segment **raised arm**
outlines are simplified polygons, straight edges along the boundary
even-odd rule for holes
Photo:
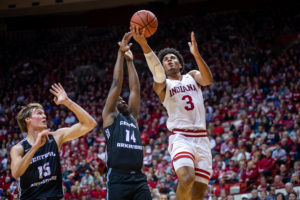
[[[154,81],[153,86],[153,88],[156,93],[159,97],[162,102],[163,100],[165,95],[166,79],[165,71],[161,63],[156,55],[152,50],[148,44],[148,43],[144,35],[145,34],[145,30],[144,28],[142,33],[140,33],[138,27],[136,26],[137,27],[132,27],[130,28],[134,39],[141,47],[145,56],[148,66],[153,76]]]
[[[27,169],[35,153],[39,148],[45,144],[46,140],[47,137],[48,139],[48,134],[50,134],[49,130],[48,129],[39,133],[37,138],[31,149],[24,155],[24,150],[21,144],[16,144],[18,145],[13,146],[10,152],[11,162],[11,166],[12,176],[16,179],[23,175],[24,173]]]
[[[128,104],[129,106],[129,111],[137,121],[139,115],[140,109],[140,84],[139,80],[133,61],[133,55],[131,51],[130,50],[125,53],[125,57],[127,64],[129,79],[129,86],[130,92]]]
[[[58,145],[58,146],[60,150],[61,145],[66,142],[77,138],[85,134],[94,128],[97,124],[90,114],[89,114],[80,106],[74,102],[70,99],[68,97],[64,89],[61,84],[53,84],[50,90],[50,91],[54,96],[54,101],[56,105],[60,105],[61,104],[65,106],[74,113],[77,118],[79,122],[70,127],[66,128],[62,128],[57,130],[53,133],[53,135]]]
[[[118,53],[117,58],[114,69],[113,76],[113,81],[107,98],[106,101],[102,114],[103,122],[103,127],[107,127],[113,123],[113,120],[117,113],[116,105],[119,97],[121,93],[123,81],[123,69],[124,57],[124,53],[130,49],[131,44],[129,44],[129,42],[132,36],[130,32],[127,32],[123,37],[122,41],[118,43],[120,47]]]
[[[192,70],[192,71],[188,73],[193,76],[197,83],[202,86],[206,86],[212,83],[213,82],[213,78],[211,72],[209,68],[201,56],[198,50],[197,44],[194,33],[193,31],[191,34],[191,42],[188,43],[190,48],[190,51],[194,57],[198,66],[199,71],[197,70]]]

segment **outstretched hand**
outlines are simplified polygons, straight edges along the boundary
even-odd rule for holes
[[[124,55],[127,62],[128,61],[132,61],[133,59],[133,52],[132,54],[131,50],[127,50],[129,51],[126,51]]]
[[[54,101],[56,105],[65,104],[68,100],[69,99],[64,89],[60,83],[56,84],[56,83],[52,85],[50,91],[54,96]]]
[[[141,33],[138,26],[132,26],[131,28],[130,26],[130,30],[134,39],[137,43],[142,46],[142,45],[147,44],[147,39],[145,37],[145,27],[142,31]]]
[[[126,32],[128,33],[125,33],[122,39],[122,41],[118,42],[119,48],[120,46],[119,50],[123,53],[128,52],[126,51],[130,50],[131,45],[132,47],[132,43],[129,43],[129,42],[132,37],[132,36],[131,32]]]
[[[191,42],[188,42],[188,46],[189,44],[191,55],[192,53],[195,57],[196,54],[199,54],[197,43],[196,41],[194,32],[192,30],[191,35]]]

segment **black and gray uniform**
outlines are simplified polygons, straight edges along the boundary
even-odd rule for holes
[[[114,120],[113,124],[103,129],[106,141],[106,163],[108,168],[107,175],[107,184],[108,188],[107,195],[107,200],[152,200],[146,177],[141,171],[143,164],[143,148],[139,130],[135,120],[131,115],[127,116],[119,113]]]
[[[54,200],[63,198],[62,178],[60,161],[60,157],[56,141],[52,135],[49,135],[49,140],[47,140],[45,144],[36,151],[28,167],[24,173],[19,179],[19,198],[22,200]],[[31,146],[25,138],[19,143],[23,146],[24,152],[24,156],[31,148]]]

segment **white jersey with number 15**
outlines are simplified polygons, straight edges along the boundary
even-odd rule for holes
[[[174,129],[181,129],[204,130],[206,129],[205,110],[203,100],[202,92],[200,88],[197,83],[191,75],[186,74],[182,76],[182,80],[174,80],[166,79],[166,91],[165,98],[163,104],[167,110],[168,114],[167,128],[171,131]]]

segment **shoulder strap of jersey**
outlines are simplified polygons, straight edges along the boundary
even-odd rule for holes
[[[193,79],[195,83],[198,87],[200,90],[201,86],[202,85],[199,85],[193,76],[188,73],[185,74],[187,78],[187,76],[188,76]]]
[[[25,150],[32,148],[31,147],[31,146],[28,142],[26,138],[25,138],[18,143],[21,145],[22,145],[24,152],[24,156],[28,151]]]
[[[118,120],[121,116],[121,113],[118,113],[118,114],[114,119],[113,123],[109,126],[102,129],[102,131],[107,141],[108,140],[109,140],[111,132],[111,130],[115,125]]]

